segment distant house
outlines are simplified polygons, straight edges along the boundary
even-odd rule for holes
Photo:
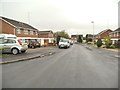
[[[44,46],[53,45],[54,41],[54,37],[53,32],[52,30],[48,30],[46,31],[39,31],[38,36],[39,39],[40,37],[41,41],[41,46]]]
[[[91,39],[93,39],[94,38],[92,34],[86,34],[86,38]]]
[[[78,36],[80,35],[83,40],[83,35],[82,34],[78,34],[76,35],[71,35],[71,39],[73,42],[77,42]]]
[[[117,29],[113,31],[114,32],[109,33],[109,35],[111,39],[113,44],[117,43],[118,41],[119,39],[120,41],[120,28]]]
[[[71,35],[71,40],[73,40],[73,42],[77,42],[78,35]]]
[[[102,31],[96,35],[96,39],[101,38],[99,39],[104,39],[108,37],[109,37],[109,35],[112,31],[113,30],[107,29]]]
[[[24,23],[20,21],[18,21],[11,19],[3,17],[0,17],[1,27],[2,25],[1,29],[0,27],[1,31],[0,33],[9,34],[13,34],[17,36],[17,38],[24,39],[28,40],[26,41],[29,42],[29,39],[33,39],[38,38],[38,30],[32,26],[26,23]]]

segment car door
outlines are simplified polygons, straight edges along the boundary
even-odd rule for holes
[[[3,52],[11,52],[11,48],[14,44],[14,41],[11,39],[4,39],[3,46]]]
[[[0,52],[4,51],[3,50],[3,40],[4,39],[0,38]]]

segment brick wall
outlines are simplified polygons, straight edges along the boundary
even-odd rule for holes
[[[39,38],[48,38],[48,34],[44,34],[44,35],[39,33]]]
[[[113,31],[109,30],[105,32],[100,35],[100,38],[103,39],[107,37],[109,37],[109,33],[111,33]]]
[[[21,30],[21,34],[18,34],[16,30],[16,35],[17,37],[35,37],[35,38],[38,38],[38,34],[36,35],[34,30],[34,32],[33,35],[30,34],[30,30],[28,30],[28,34],[24,34],[24,29],[20,29]],[[17,29],[16,29],[17,30]]]
[[[47,33],[41,34],[43,33],[39,32],[39,36],[37,37],[42,38],[53,38],[53,33]]]
[[[14,27],[4,21],[0,20],[1,24],[1,32],[0,33],[10,34],[14,34]]]
[[[109,37],[109,35],[112,31],[113,30],[108,30],[106,31],[101,33],[96,36],[96,38],[100,38],[103,39]]]

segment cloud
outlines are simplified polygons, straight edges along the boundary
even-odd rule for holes
[[[92,26],[91,21],[93,20],[95,21],[95,25],[96,33],[97,33],[107,28],[116,29],[117,27],[118,13],[117,0],[1,0],[2,4],[0,4],[0,5],[2,9],[1,15],[5,16],[6,17],[21,21],[28,23],[30,22],[31,25],[41,30],[42,29],[47,29],[49,28],[55,30],[66,29],[68,32],[73,33],[78,33],[76,32],[85,33],[92,33]]]

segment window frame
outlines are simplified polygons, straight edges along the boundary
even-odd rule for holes
[[[24,35],[28,35],[28,30],[24,29]]]
[[[16,32],[17,30],[17,34],[21,34],[21,29],[19,28],[17,28]]]
[[[31,29],[30,31],[30,35],[34,35],[34,33]]]

